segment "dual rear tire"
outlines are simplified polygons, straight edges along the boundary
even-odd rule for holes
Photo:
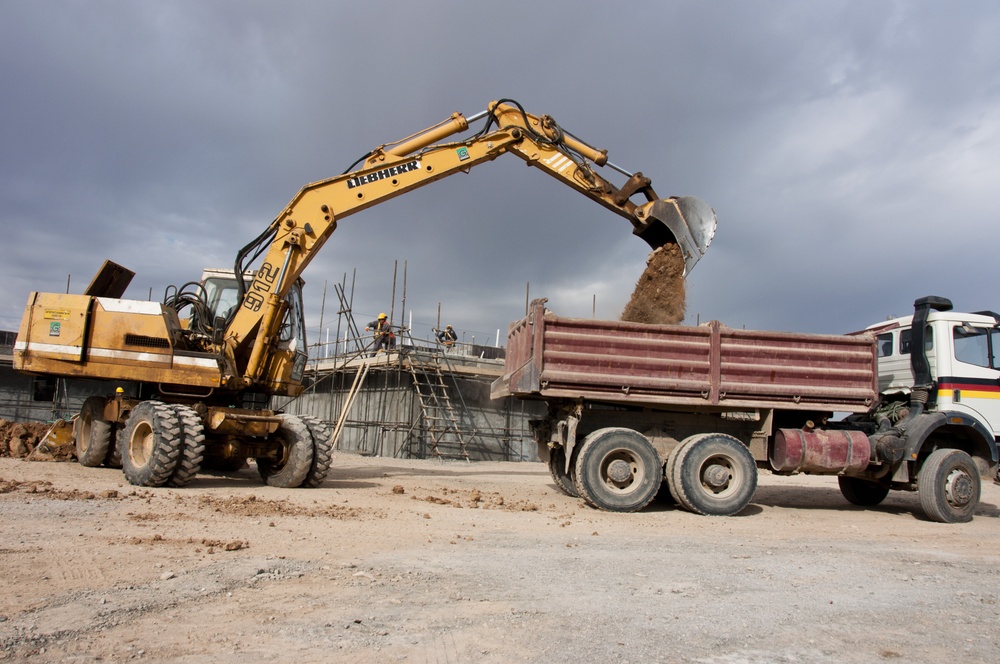
[[[736,514],[746,508],[756,491],[757,481],[757,465],[748,448],[739,439],[723,434],[701,434],[687,438],[669,455],[665,471],[657,451],[646,437],[634,430],[616,427],[597,430],[583,439],[576,459],[572,478],[576,493],[588,503],[605,511],[628,512],[640,510],[668,489],[675,501],[686,510],[704,515],[725,516]],[[550,458],[550,470],[557,485],[563,490],[560,464],[563,456],[554,454]]]
[[[134,485],[148,487],[164,486],[181,487],[189,483],[200,471],[205,449],[204,425],[198,413],[188,406],[168,404],[154,401],[146,401],[135,405],[118,436],[117,450],[123,472],[127,480]]]
[[[748,448],[739,439],[725,434],[710,433],[694,435],[684,440],[668,457],[665,473],[671,494],[680,506],[694,513],[713,516],[728,516],[737,514],[748,506],[756,490],[758,477],[756,463]]]
[[[591,433],[583,440],[576,459],[574,480],[576,493],[588,503],[603,510],[617,512],[634,512],[648,505],[656,495],[662,481],[662,469],[658,453],[646,437],[636,431],[625,428],[606,428]]]

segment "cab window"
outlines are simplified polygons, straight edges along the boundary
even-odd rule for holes
[[[892,341],[892,333],[885,333],[877,336],[877,357],[886,357],[892,355],[893,342]]]
[[[908,328],[901,331],[900,336],[900,354],[911,354],[911,342],[912,330]],[[933,350],[933,332],[931,327],[927,326],[925,329],[925,351]]]
[[[962,325],[953,327],[955,359],[964,363],[982,367],[990,367],[995,365],[992,349],[997,340],[997,330],[989,330],[985,328],[979,328],[968,325]]]

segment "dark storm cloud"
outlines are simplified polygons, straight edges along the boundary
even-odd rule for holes
[[[237,249],[258,234],[303,184],[338,174],[371,148],[413,133],[458,111],[472,115],[493,99],[512,96],[536,114],[551,114],[571,132],[608,151],[612,162],[650,176],[659,195],[694,194],[709,200],[720,216],[717,240],[689,278],[689,323],[714,317],[736,326],[835,332],[855,329],[894,313],[903,315],[916,297],[933,293],[952,297],[960,308],[995,308],[996,182],[1000,181],[1000,11],[994,3],[562,2],[486,5],[446,2],[404,3],[220,2],[10,2],[0,5],[0,222],[4,231],[0,328],[16,328],[28,290],[82,289],[104,257],[138,272],[129,297],[160,299],[164,287],[197,278],[203,266],[230,266]],[[525,296],[547,296],[554,311],[574,316],[617,316],[643,266],[647,245],[631,236],[628,223],[512,158],[504,157],[346,219],[306,273],[312,336],[318,331],[322,286],[357,276],[353,303],[361,321],[391,307],[394,270],[398,318],[405,261],[407,312],[419,326],[435,324],[439,302],[445,319],[483,341],[523,312]]]

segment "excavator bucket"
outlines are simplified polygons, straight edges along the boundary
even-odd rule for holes
[[[685,275],[691,271],[695,265],[706,252],[714,237],[717,221],[714,210],[704,201],[695,197],[671,197],[650,202],[636,209],[636,217],[634,234],[642,238],[654,249],[670,243],[675,243],[679,246],[685,261]]]
[[[72,458],[75,452],[74,422],[60,419],[55,421],[45,435],[40,439],[38,444],[28,457],[30,461],[41,461],[66,460]]]

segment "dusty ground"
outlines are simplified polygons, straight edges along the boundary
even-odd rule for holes
[[[684,275],[685,262],[677,244],[668,244],[651,252],[647,259],[647,265],[637,282],[632,295],[621,316],[621,320],[631,322],[653,324],[678,324],[684,319],[686,306],[686,295]]]
[[[915,494],[894,494],[877,510],[848,506],[830,478],[778,478],[764,473],[755,501],[737,518],[701,518],[664,505],[627,515],[597,512],[555,491],[542,464],[448,463],[337,456],[331,477],[318,489],[283,490],[261,486],[252,467],[228,476],[199,475],[186,489],[138,489],[125,484],[120,471],[0,458],[0,660],[65,662],[170,661],[263,662],[750,662],[997,661],[1000,650],[1000,485],[984,485],[983,503],[971,524],[942,525],[921,518]]]

